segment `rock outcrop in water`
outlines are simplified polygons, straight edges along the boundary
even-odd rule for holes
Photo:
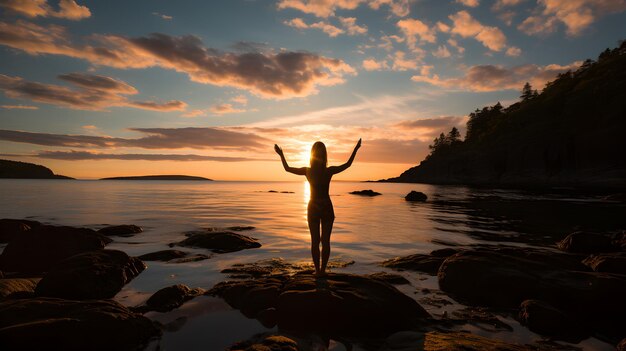
[[[191,300],[195,297],[203,294],[206,290],[199,288],[192,289],[183,284],[177,284],[161,289],[153,294],[146,302],[145,305],[134,309],[143,313],[148,311],[167,312],[179,307],[183,305],[187,301]]]
[[[246,249],[257,248],[262,246],[257,239],[237,233],[226,231],[194,231],[185,234],[189,237],[176,244],[180,246],[193,247],[198,247],[208,249],[216,253],[225,253],[238,251]]]
[[[374,191],[370,189],[368,189],[366,190],[353,191],[349,193],[353,195],[367,196],[372,197],[382,195],[381,193]]]
[[[152,321],[138,314],[132,312],[127,308],[112,300],[100,300],[78,301],[49,298],[24,299],[6,300],[0,303],[0,339],[4,350],[40,350],[50,348],[62,350],[130,350],[140,349],[151,339],[161,335],[161,331]]]
[[[142,228],[136,225],[119,225],[109,226],[99,229],[97,233],[108,236],[114,236],[129,237],[135,234],[143,232]]]
[[[10,241],[14,238],[18,236],[22,233],[32,229],[41,225],[41,223],[37,221],[21,219],[8,219],[0,219],[0,243],[6,243]]]
[[[9,242],[0,256],[0,270],[12,272],[35,273],[46,272],[53,266],[63,260],[77,254],[104,248],[112,240],[90,229],[62,226],[41,225],[33,229],[20,233]]]
[[[122,288],[126,284],[142,272],[146,267],[138,258],[130,257],[124,252],[116,250],[98,250],[78,254],[70,257],[54,265],[38,284],[35,292],[39,296],[54,297],[77,300],[113,298]]]
[[[317,332],[329,335],[354,335],[367,336],[380,335],[392,331],[414,328],[423,324],[430,316],[417,302],[390,285],[379,280],[357,275],[331,273],[324,277],[319,278],[307,273],[291,275],[274,275],[250,280],[225,282],[219,283],[207,293],[222,297],[233,307],[240,310],[245,316],[267,319],[267,314],[271,314],[281,329]]]
[[[626,159],[623,152],[626,148],[626,139],[623,135],[626,125],[624,114],[626,110],[626,41],[622,41],[621,47],[603,52],[596,62],[588,60],[576,71],[563,73],[547,85],[540,94],[525,96],[523,100],[504,108],[499,104],[471,112],[465,139],[460,141],[457,129],[436,139],[432,146],[434,151],[417,166],[409,169],[397,177],[385,180],[391,182],[523,186],[578,186],[626,188]]]
[[[23,162],[7,160],[0,160],[0,178],[27,179],[75,179],[67,176],[53,174],[53,171],[43,166],[35,164]]]

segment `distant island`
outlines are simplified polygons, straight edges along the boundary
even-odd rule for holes
[[[520,101],[505,108],[499,103],[479,109],[469,114],[466,136],[462,141],[459,131],[454,127],[448,134],[441,133],[430,146],[431,152],[419,165],[409,169],[397,177],[380,181],[390,182],[445,184],[488,185],[520,187],[580,186],[589,187],[626,188],[626,40],[618,48],[603,50],[597,61],[586,60],[577,71],[561,73],[540,92],[533,90],[529,82],[523,87]]]
[[[149,175],[145,176],[136,176],[114,177],[102,178],[99,180],[180,180],[208,181],[212,181],[212,179],[204,178],[204,177],[181,175]]]
[[[44,166],[31,163],[7,160],[0,160],[0,178],[11,179],[75,179],[67,176],[53,174],[52,170]]]

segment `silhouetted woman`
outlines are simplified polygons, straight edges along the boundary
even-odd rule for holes
[[[319,141],[314,143],[311,150],[310,167],[293,168],[289,166],[284,156],[282,149],[277,145],[273,146],[275,150],[281,158],[284,169],[288,172],[298,175],[305,175],[310,185],[310,199],[307,210],[307,218],[311,236],[311,252],[316,275],[324,275],[330,255],[330,238],[335,217],[332,203],[329,194],[329,186],[332,176],[345,170],[350,167],[361,144],[361,139],[359,139],[348,161],[344,165],[327,167],[327,153],[325,145]],[[322,246],[322,258],[320,267],[320,238]],[[320,234],[320,225],[321,227],[321,237]]]

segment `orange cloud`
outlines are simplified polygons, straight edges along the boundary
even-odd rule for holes
[[[480,65],[470,67],[462,77],[448,78],[441,78],[437,75],[415,75],[411,79],[416,82],[422,82],[444,88],[466,90],[480,92],[484,92],[502,90],[519,90],[526,81],[530,82],[534,87],[539,88],[543,87],[547,82],[555,78],[557,74],[570,70],[574,70],[580,66],[581,62],[576,62],[564,66],[555,64],[544,66],[529,64],[508,68],[498,65]]]
[[[31,54],[55,54],[84,59],[94,64],[126,69],[135,68],[161,67],[187,74],[193,82],[244,89],[264,98],[282,99],[307,96],[316,93],[318,87],[336,85],[344,82],[344,76],[356,73],[353,68],[341,60],[322,56],[307,52],[281,51],[277,53],[271,52],[253,52],[231,53],[205,47],[199,38],[191,35],[177,37],[156,33],[146,37],[129,38],[111,35],[92,35],[90,44],[74,44],[69,39],[64,27],[52,25],[45,27],[23,21],[12,23],[0,22],[0,44],[19,49]]]
[[[389,68],[387,62],[385,61],[377,61],[373,58],[369,58],[364,60],[363,59],[362,65],[365,70],[370,71],[380,70]]]
[[[394,15],[402,17],[409,14],[409,0],[279,0],[277,5],[278,9],[293,9],[320,17],[326,18],[335,15],[335,10],[353,10],[363,3],[367,3],[370,8],[377,10],[383,6],[388,6],[390,10]]]
[[[502,31],[496,27],[484,26],[476,20],[466,11],[460,11],[448,17],[453,21],[452,33],[457,34],[464,38],[473,37],[484,45],[484,46],[493,51],[500,51],[506,47],[506,38]]]
[[[3,7],[7,11],[31,18],[40,17],[52,17],[73,20],[78,20],[90,17],[92,12],[86,6],[78,5],[75,0],[60,0],[58,3],[58,9],[55,9],[47,3],[47,0],[2,0],[0,3],[0,7]]]
[[[15,109],[32,110],[36,110],[40,109],[36,106],[24,105],[0,105],[1,108],[6,109]]]
[[[429,28],[426,24],[419,20],[415,19],[405,19],[397,22],[397,27],[401,30],[404,35],[406,39],[407,45],[412,50],[416,48],[418,39],[425,42],[434,43],[436,42],[435,27]]]
[[[599,17],[608,14],[626,11],[626,0],[597,0],[593,1],[581,0],[538,0],[538,8],[536,13],[525,19],[517,28],[529,35],[539,35],[554,32],[559,22],[565,25],[567,34],[571,36],[578,35]]]
[[[222,103],[224,104],[218,104],[210,107],[209,111],[214,114],[219,115],[237,113],[245,112],[246,110],[245,109],[235,108],[232,104],[226,103]]]
[[[78,73],[73,73],[59,76],[59,78],[79,87],[78,89],[73,89],[63,86],[27,81],[20,77],[15,77],[0,75],[0,88],[9,98],[24,99],[75,109],[100,111],[113,106],[123,106],[156,111],[173,111],[185,109],[186,103],[176,100],[160,103],[152,101],[130,101],[124,95],[136,94],[138,90],[122,81],[103,76]]]
[[[479,6],[479,0],[456,0],[456,3],[458,3],[468,7],[475,7]]]

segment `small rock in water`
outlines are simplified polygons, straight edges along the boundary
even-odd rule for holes
[[[564,251],[574,253],[585,253],[589,254],[593,253],[610,252],[617,251],[617,247],[613,245],[611,238],[607,236],[595,233],[581,232],[573,232],[557,244],[558,248]]]
[[[626,275],[626,253],[619,252],[615,253],[607,253],[592,255],[586,258],[581,262],[588,266],[595,271],[598,272],[612,273]]]
[[[126,253],[116,250],[99,250],[79,254],[62,261],[54,266],[40,281],[35,291],[38,296],[54,297],[77,300],[112,298],[121,290],[123,286],[144,270],[145,266],[142,261],[134,257],[129,257]]]
[[[188,255],[188,253],[183,251],[177,250],[163,250],[155,252],[149,253],[137,257],[144,261],[169,261],[173,259],[180,258],[184,257]]]
[[[204,289],[198,288],[192,289],[183,284],[178,284],[161,289],[155,293],[147,300],[146,304],[147,310],[152,310],[160,312],[167,312],[179,307],[189,300],[204,293]]]
[[[375,196],[382,195],[381,193],[373,191],[374,190],[369,189],[367,190],[353,191],[349,193],[355,195],[368,196],[372,197]]]
[[[419,201],[423,202],[427,200],[427,195],[424,194],[424,193],[416,191],[412,191],[406,195],[405,198],[406,201]]]
[[[246,249],[257,248],[262,246],[257,239],[236,233],[225,231],[219,232],[198,231],[188,233],[188,238],[178,243],[179,246],[198,247],[209,249],[217,253],[225,253],[238,251]]]
[[[143,229],[141,227],[134,225],[116,225],[114,226],[110,226],[99,229],[98,233],[108,236],[116,236],[129,237],[134,235],[134,234],[143,232]]]
[[[184,257],[178,258],[173,259],[168,261],[168,263],[187,263],[200,261],[205,260],[210,258],[210,256],[203,254],[192,254],[194,255],[189,255]]]

